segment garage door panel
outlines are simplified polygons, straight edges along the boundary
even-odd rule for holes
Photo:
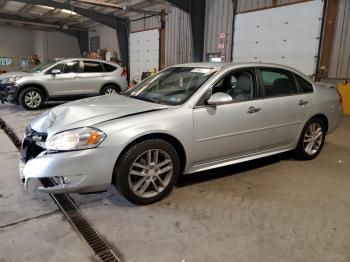
[[[155,30],[151,30],[133,33],[130,34],[130,40],[129,38],[130,46],[130,79],[140,79],[142,72],[150,71],[154,68],[159,69],[159,30],[157,29]]]
[[[279,63],[294,67],[309,75],[314,74],[317,53],[318,49],[318,38],[320,33],[323,4],[322,0],[316,0],[305,2],[281,7],[240,14],[236,16],[235,35],[233,53],[233,62],[248,62],[255,61]]]

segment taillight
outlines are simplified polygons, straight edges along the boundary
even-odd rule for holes
[[[343,99],[341,93],[340,94],[339,90],[337,90],[339,97],[339,103],[342,104],[343,103]]]
[[[127,71],[125,67],[124,66],[121,74],[122,77],[127,77]]]

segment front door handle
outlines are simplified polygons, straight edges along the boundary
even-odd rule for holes
[[[249,114],[253,114],[260,111],[262,109],[260,108],[256,108],[252,106],[250,107],[249,108],[247,112]]]
[[[301,106],[307,105],[309,102],[301,99],[300,101],[299,99],[298,105]]]

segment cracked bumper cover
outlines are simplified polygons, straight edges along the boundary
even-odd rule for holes
[[[20,175],[25,187],[30,187],[30,183],[32,179],[51,178],[56,181],[56,185],[52,187],[46,187],[40,186],[36,188],[37,190],[49,193],[65,193],[76,192],[81,193],[102,191],[107,189],[111,185],[113,170],[118,154],[115,149],[107,148],[97,148],[93,149],[57,153],[49,154],[45,154],[45,151],[34,158],[29,160],[25,163],[21,159],[20,166]]]

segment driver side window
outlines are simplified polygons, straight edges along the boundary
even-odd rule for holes
[[[233,102],[240,102],[249,100],[253,98],[254,90],[255,83],[253,70],[248,69],[246,70],[242,70],[230,72],[224,76],[209,90],[205,96],[198,105],[203,105],[208,98],[212,95],[219,92],[226,93],[232,97]]]

